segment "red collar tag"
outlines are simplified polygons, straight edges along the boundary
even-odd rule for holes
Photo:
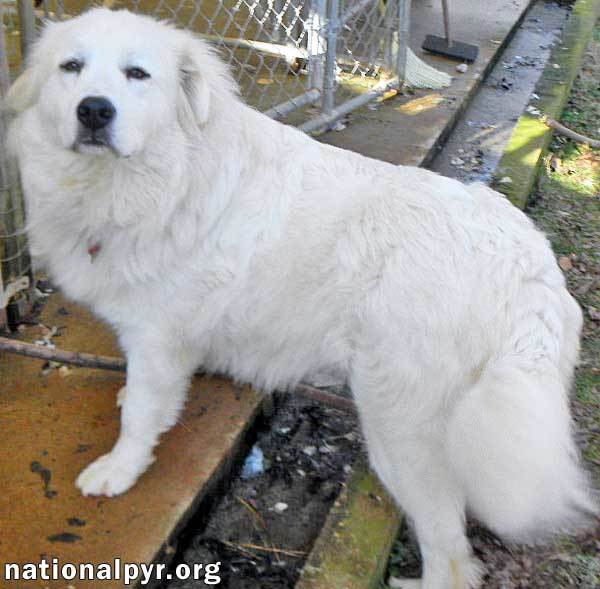
[[[88,247],[88,254],[89,254],[92,261],[93,261],[101,249],[101,242],[97,242],[92,244]]]

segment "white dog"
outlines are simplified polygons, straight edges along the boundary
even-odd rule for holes
[[[424,589],[477,587],[481,572],[464,534],[467,510],[506,539],[527,539],[580,525],[596,508],[572,440],[568,396],[582,319],[544,236],[505,198],[482,185],[466,186],[421,169],[390,165],[318,143],[297,130],[273,121],[241,103],[228,70],[205,44],[188,33],[146,17],[97,8],[67,22],[47,25],[25,71],[11,88],[6,105],[16,113],[9,138],[20,164],[27,201],[31,248],[67,296],[89,306],[116,329],[129,363],[120,437],[112,451],[89,465],[76,481],[83,494],[113,496],[128,490],[151,463],[159,435],[173,426],[183,406],[189,381],[196,368],[227,374],[265,390],[289,388],[319,372],[335,372],[352,386],[373,467],[414,523],[424,561]]]

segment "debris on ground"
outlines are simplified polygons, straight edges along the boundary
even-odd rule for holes
[[[263,473],[265,468],[264,461],[264,454],[260,447],[256,444],[255,444],[245,460],[240,477],[244,480],[248,480],[256,477]]]
[[[276,410],[267,428],[259,434],[244,464],[246,475],[249,462],[256,476],[235,478],[226,493],[208,515],[208,520],[188,532],[193,534],[186,547],[175,560],[174,566],[180,563],[206,563],[221,562],[221,588],[226,589],[292,589],[307,556],[342,485],[349,475],[353,463],[361,447],[361,439],[355,417],[315,402],[287,395],[278,400]],[[191,589],[198,586],[197,582],[178,580],[170,583],[166,589]],[[254,467],[262,460],[264,470],[257,473]]]

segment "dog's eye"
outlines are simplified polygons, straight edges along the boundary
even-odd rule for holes
[[[70,72],[79,73],[83,67],[83,63],[77,60],[68,60],[60,65],[60,69],[66,72]]]
[[[129,79],[143,80],[149,78],[150,78],[150,74],[143,69],[139,67],[130,67],[125,70],[126,77]]]

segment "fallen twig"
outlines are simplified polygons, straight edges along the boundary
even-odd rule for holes
[[[298,557],[306,556],[307,553],[302,551],[290,550],[272,547],[268,547],[252,544],[245,543],[239,544],[235,544],[231,542],[226,541],[222,541],[222,543],[230,547],[237,548],[241,548],[245,550],[253,550],[272,553],[281,554],[289,556]]]
[[[240,496],[236,496],[236,498],[251,514],[257,521],[261,530],[259,530],[257,530],[262,537],[263,542],[273,547],[273,543],[271,541],[270,534],[266,522],[260,513],[257,508],[256,508],[247,501]],[[271,551],[275,553],[275,557],[279,563],[280,557],[276,550]],[[261,535],[261,531],[263,532]]]
[[[332,393],[327,392],[312,386],[304,384],[300,384],[296,387],[295,392],[300,394],[302,397],[316,401],[333,408],[336,409],[348,412],[356,412],[356,406],[352,400]]]
[[[92,354],[77,352],[72,352],[38,345],[20,341],[4,337],[0,337],[0,351],[4,351],[35,358],[83,367],[101,369],[115,371],[125,371],[126,367],[126,363],[124,359],[117,357],[110,357]]]
[[[591,147],[596,148],[600,148],[600,140],[589,138],[566,127],[549,116],[543,116],[542,120],[548,127],[552,128],[559,133],[577,142],[588,144]]]
[[[266,533],[267,527],[266,523],[264,519],[258,510],[246,500],[239,496],[236,496],[236,498],[240,504],[248,510],[258,522],[260,526]]]
[[[124,358],[107,356],[78,352],[74,352],[42,346],[5,337],[0,337],[0,351],[66,364],[87,368],[92,368],[116,371],[126,371],[126,362]],[[299,384],[293,392],[305,398],[313,400],[338,410],[352,412],[356,411],[354,404],[351,400],[305,384]]]
[[[249,550],[245,549],[240,545],[229,541],[221,540],[222,544],[239,552],[249,558],[256,558],[255,554]]]

